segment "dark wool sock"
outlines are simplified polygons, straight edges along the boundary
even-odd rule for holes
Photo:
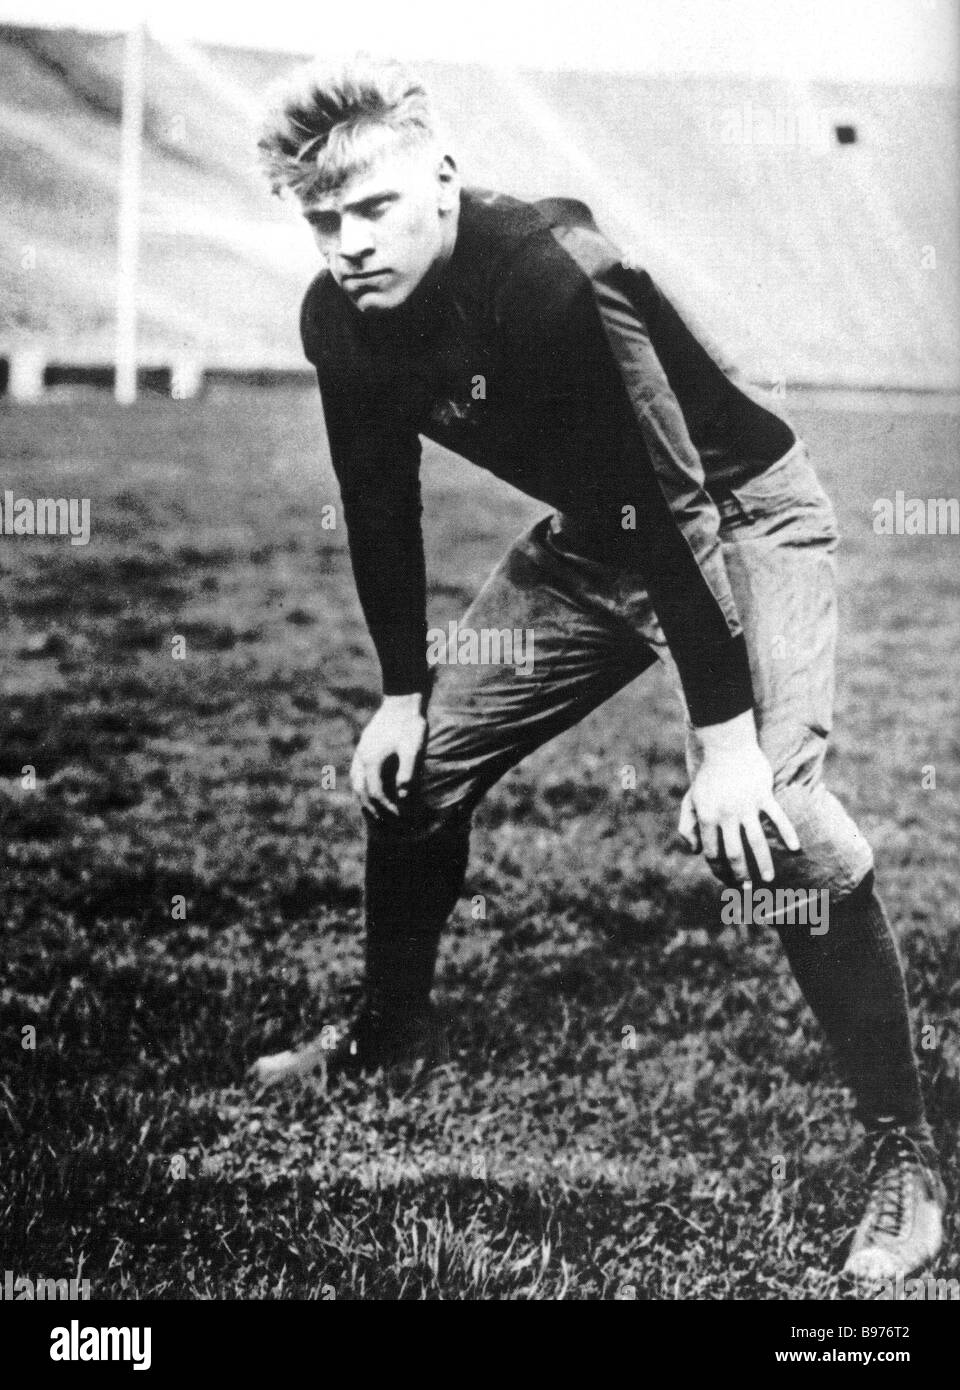
[[[911,1037],[903,970],[897,945],[882,905],[874,889],[872,870],[849,898],[830,906],[829,929],[824,936],[811,936],[807,927],[785,924],[778,929],[787,956],[801,990],[827,1036],[845,1081],[856,1098],[858,1118],[869,1127],[881,1119],[912,1126],[924,1125],[924,1109]]]
[[[425,839],[413,842],[375,830],[368,831],[365,885],[366,936],[366,994],[369,1007],[386,1015],[407,1014],[427,1007],[442,929],[461,892],[468,862],[470,822]]]

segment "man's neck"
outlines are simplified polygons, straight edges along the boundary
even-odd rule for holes
[[[462,195],[458,194],[456,206],[444,224],[444,232],[442,249],[437,262],[437,268],[441,271],[452,259],[456,246],[459,233]]]

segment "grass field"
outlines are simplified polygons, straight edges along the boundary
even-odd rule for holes
[[[772,938],[758,929],[718,929],[715,888],[704,866],[678,852],[673,829],[684,784],[677,712],[664,674],[649,675],[509,775],[478,811],[468,889],[446,934],[436,998],[449,1024],[454,1060],[404,1093],[377,1079],[324,1093],[315,1080],[257,1097],[242,1080],[249,1061],[345,1021],[358,991],[362,837],[346,776],[354,740],[376,704],[377,673],[350,580],[343,529],[319,529],[320,506],[337,501],[314,393],[251,392],[120,410],[105,398],[2,410],[6,486],[17,495],[90,497],[92,543],[0,537],[0,593],[4,617],[0,821],[5,872],[0,1008],[0,1269],[90,1280],[94,1297],[577,1298],[804,1299],[838,1295],[834,1272],[858,1206],[858,1174],[844,1160],[857,1140],[848,1103]],[[915,1023],[935,1045],[919,1051],[952,1196],[957,1190],[960,963],[956,866],[960,831],[958,537],[874,536],[874,497],[957,495],[956,417],[797,412],[845,531],[840,699],[830,776],[870,837],[907,962]],[[424,470],[432,618],[456,618],[512,535],[541,510],[469,466],[428,450]],[[960,1275],[960,1245],[952,1224],[937,1276]],[[638,791],[620,791],[623,764],[639,767]],[[486,920],[472,920],[472,895],[486,897]],[[36,766],[36,790],[21,786],[24,765]]]

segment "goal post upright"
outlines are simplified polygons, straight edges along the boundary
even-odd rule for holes
[[[124,39],[119,190],[115,373],[115,399],[122,404],[132,404],[137,398],[137,289],[140,231],[142,143],[146,33],[146,22],[141,16],[127,31]]]

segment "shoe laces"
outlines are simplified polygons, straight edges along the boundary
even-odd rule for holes
[[[918,1179],[924,1180],[929,1167],[929,1158],[921,1141],[903,1127],[881,1128],[870,1136],[867,1181],[870,1187],[867,1211],[867,1221],[872,1234],[899,1238],[904,1232],[914,1185]]]

